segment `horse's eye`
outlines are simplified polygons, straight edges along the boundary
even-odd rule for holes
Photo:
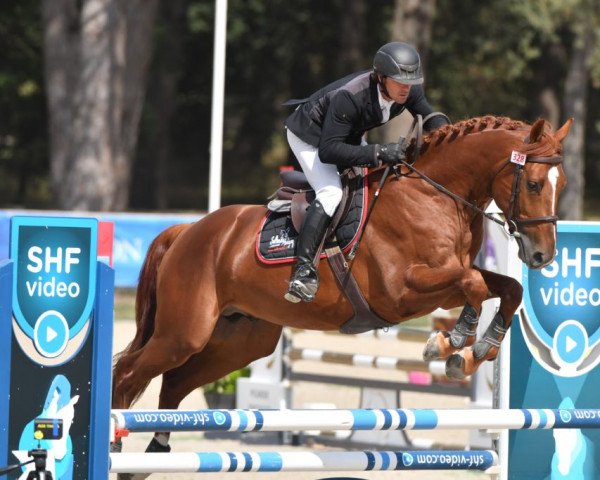
[[[538,192],[540,191],[540,184],[537,182],[532,181],[528,181],[527,183],[527,187],[528,191],[537,193]]]

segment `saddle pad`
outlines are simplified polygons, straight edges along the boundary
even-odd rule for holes
[[[295,260],[295,247],[298,235],[292,224],[290,213],[285,213],[268,211],[261,223],[256,238],[256,253],[259,260],[266,264],[278,264],[291,262]],[[366,205],[368,196],[366,176],[362,179],[363,185],[355,194],[346,214],[341,220],[335,232],[338,244],[344,253],[350,250],[358,237],[358,233],[363,227],[367,209]],[[326,248],[336,242],[325,242]],[[325,253],[321,253],[321,258],[326,257]]]

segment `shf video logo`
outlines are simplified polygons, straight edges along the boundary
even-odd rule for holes
[[[12,222],[11,257],[15,264],[13,295],[13,314],[22,333],[32,341],[38,353],[44,358],[51,359],[61,355],[70,341],[88,324],[94,300],[96,276],[97,219],[71,219],[44,217],[13,217]]]
[[[536,271],[524,268],[523,278],[525,310],[521,312],[521,324],[525,340],[532,354],[544,368],[559,376],[572,377],[584,374],[600,362],[600,317],[599,313],[600,299],[600,229],[598,225],[572,224],[559,224],[559,231],[556,256],[553,262],[542,270]]]

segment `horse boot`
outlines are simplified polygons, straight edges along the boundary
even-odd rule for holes
[[[302,300],[306,302],[312,302],[319,287],[319,277],[317,269],[315,267],[315,260],[327,229],[332,219],[324,210],[322,204],[316,199],[309,207],[297,240],[296,249],[297,261],[294,267],[288,290],[284,297],[287,300],[293,303],[297,303]]]

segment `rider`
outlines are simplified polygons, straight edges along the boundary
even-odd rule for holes
[[[299,105],[285,121],[288,141],[308,181],[316,193],[316,199],[309,207],[296,244],[297,259],[285,299],[291,302],[312,301],[319,287],[319,276],[314,264],[316,255],[335,211],[342,199],[342,190],[338,167],[342,169],[355,166],[378,167],[383,163],[396,164],[404,155],[403,144],[369,145],[362,139],[365,132],[382,124],[397,116],[406,109],[413,115],[420,114],[424,117],[433,112],[424,94],[422,69],[419,54],[412,46],[401,42],[392,42],[384,45],[375,53],[372,70],[362,71],[347,76],[324,87],[306,99],[288,101],[287,105]],[[426,130],[433,130],[447,123],[445,116],[434,116],[423,125]]]

